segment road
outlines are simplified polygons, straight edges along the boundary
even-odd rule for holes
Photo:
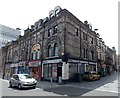
[[[74,96],[118,96],[118,75],[119,74],[115,73],[110,76],[102,77],[100,80],[92,82],[84,82],[86,81],[79,83],[70,83],[66,85],[62,85],[61,87],[58,87],[50,89],[46,89],[46,91],[56,93],[61,95]]]
[[[2,91],[2,96],[76,96],[74,97],[81,96],[118,96],[118,91],[120,91],[120,90],[117,89],[120,88],[120,84],[118,84],[118,80],[119,78],[117,73],[115,73],[110,76],[102,77],[100,80],[92,82],[88,82],[84,81],[79,83],[71,83],[60,85],[54,84],[52,84],[56,86],[51,87],[49,82],[47,83],[43,82],[39,82],[39,84],[36,89],[27,89],[19,90],[16,88],[9,88],[8,85],[8,80],[4,80],[0,79],[0,82],[2,82],[0,86],[2,86],[2,90],[1,88],[0,91]],[[120,74],[119,76],[120,78]]]
[[[0,83],[2,80],[2,90],[0,86],[0,91],[2,91],[2,96],[61,96],[57,94],[55,94],[51,92],[44,91],[44,90],[39,88],[33,89],[25,89],[19,90],[16,88],[9,88],[8,80],[4,80],[0,79]]]

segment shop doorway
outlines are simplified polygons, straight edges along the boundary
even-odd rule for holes
[[[57,83],[59,81],[59,77],[62,77],[62,65],[60,64],[58,64],[57,71]]]

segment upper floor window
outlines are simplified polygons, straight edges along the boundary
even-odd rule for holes
[[[51,57],[52,55],[52,46],[50,44],[48,47],[48,57]]]
[[[37,54],[37,59],[40,59],[40,49],[38,49]]]
[[[48,36],[49,38],[52,34],[52,28],[49,28],[48,31]]]
[[[78,35],[78,28],[75,28],[75,31],[77,37]]]
[[[57,17],[59,12],[58,8],[56,11],[55,9],[55,16]]]
[[[50,17],[51,20],[54,16],[51,12]]]
[[[54,34],[57,33],[58,28],[57,24],[55,27],[54,25]]]
[[[31,59],[35,60],[36,58],[36,51],[34,50],[32,54],[33,56],[32,55],[33,58]]]
[[[91,40],[91,44],[93,44],[94,40],[93,42],[93,37]]]
[[[54,56],[58,56],[58,51],[59,53],[58,49],[59,50],[58,44],[56,42],[54,45]]]
[[[83,39],[87,41],[87,34],[83,32]]]
[[[83,53],[83,57],[86,58],[87,58],[87,54],[88,50],[85,48],[84,47]]]

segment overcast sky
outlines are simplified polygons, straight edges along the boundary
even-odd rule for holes
[[[49,11],[54,9],[56,5],[57,6],[61,6],[62,9],[66,8],[68,10],[78,18],[79,18],[79,20],[83,22],[86,20],[88,20],[88,22],[92,24],[93,29],[98,29],[97,33],[99,33],[101,38],[102,38],[106,45],[110,47],[110,48],[114,46],[118,52],[118,1],[120,0],[0,0],[0,24],[13,28],[17,28],[18,27],[24,30],[25,29],[29,26],[34,24],[35,22],[48,16],[49,16]]]

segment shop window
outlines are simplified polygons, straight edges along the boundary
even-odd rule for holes
[[[52,46],[50,44],[48,47],[48,57],[51,57],[52,55]]]
[[[57,80],[57,64],[52,64],[52,76],[54,80]]]
[[[55,42],[54,49],[54,56],[58,56],[58,51],[59,53],[58,49],[59,50],[58,44],[56,43]]]
[[[51,77],[51,73],[52,75],[51,70],[51,64],[47,64],[42,67],[44,67],[44,71],[43,74],[45,79],[50,79]]]

